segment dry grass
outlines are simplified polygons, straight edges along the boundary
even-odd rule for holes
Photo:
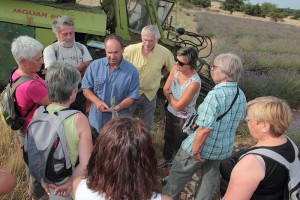
[[[23,159],[22,150],[20,149],[20,145],[18,139],[17,134],[9,129],[1,120],[0,123],[0,153],[1,151],[0,158],[0,167],[1,169],[5,169],[11,172],[17,179],[17,185],[13,193],[10,194],[2,197],[0,197],[1,200],[11,199],[12,200],[24,200],[29,199],[26,188],[27,188],[26,175],[26,165]]]

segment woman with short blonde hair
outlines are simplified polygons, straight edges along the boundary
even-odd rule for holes
[[[292,122],[292,113],[290,108],[286,101],[272,96],[266,96],[257,98],[247,103],[247,115],[246,119],[250,133],[257,142],[255,145],[248,149],[242,150],[221,162],[220,167],[221,176],[220,193],[224,200],[265,200],[269,199],[276,200],[280,200],[285,199],[287,185],[289,178],[289,173],[286,168],[276,161],[266,156],[253,154],[250,153],[242,157],[243,155],[251,150],[258,149],[269,149],[279,154],[289,162],[293,162],[297,156],[293,147],[292,142],[284,134]]]

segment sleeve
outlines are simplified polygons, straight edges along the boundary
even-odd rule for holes
[[[48,68],[52,62],[56,61],[56,58],[54,50],[52,47],[52,45],[50,45],[46,47],[43,52],[44,60],[45,68]]]
[[[89,89],[93,90],[94,88],[94,78],[93,74],[95,73],[95,74],[97,73],[93,71],[94,66],[96,65],[96,61],[93,61],[89,66],[86,71],[82,79],[82,88],[85,89]]]
[[[133,66],[132,78],[129,90],[127,97],[127,98],[138,99],[139,99],[139,75],[137,70],[133,65],[132,68]]]
[[[196,124],[205,128],[213,129],[213,125],[217,118],[218,110],[218,102],[215,93],[209,92],[211,93],[208,93],[204,100],[199,106],[197,111],[198,115],[198,117],[196,121]]]
[[[164,65],[167,69],[170,73],[172,69],[175,64],[175,62],[173,54],[167,49],[166,50],[166,60]]]
[[[128,62],[130,59],[130,46],[132,45],[127,46],[124,50],[123,55],[123,56]]]
[[[86,46],[82,44],[81,43],[83,50],[83,56],[82,54],[83,58],[83,62],[89,61],[93,60]]]
[[[41,83],[37,81],[30,81],[30,82],[27,89],[27,93],[30,98],[31,98],[34,103],[38,103],[41,99],[45,98],[48,95],[48,91],[46,87]]]

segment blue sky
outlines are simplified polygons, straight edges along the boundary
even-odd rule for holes
[[[262,4],[262,3],[266,2],[275,4],[277,7],[278,8],[287,8],[296,9],[300,9],[300,0],[246,0],[248,1],[253,5],[257,4],[258,2],[261,6]]]

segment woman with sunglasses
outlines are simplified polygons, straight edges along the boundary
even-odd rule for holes
[[[196,101],[199,95],[201,85],[201,81],[199,76],[195,69],[197,65],[198,53],[196,49],[192,47],[186,47],[181,49],[177,52],[176,63],[172,69],[163,89],[164,94],[168,102],[166,113],[165,131],[164,140],[165,140],[164,145],[163,154],[164,158],[160,160],[157,167],[162,168],[168,165],[171,165],[173,157],[179,148],[182,142],[187,136],[187,134],[183,132],[182,127],[188,117],[195,113],[196,113]]]

